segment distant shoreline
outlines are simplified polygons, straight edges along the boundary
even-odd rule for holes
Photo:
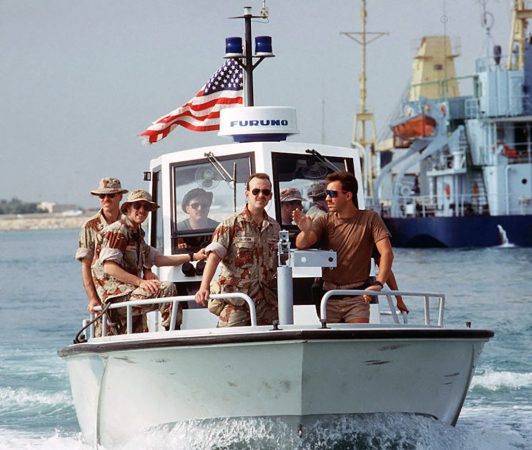
[[[87,211],[82,214],[74,216],[66,215],[59,213],[17,214],[19,215],[0,215],[0,231],[40,230],[57,229],[73,229],[80,228],[84,221],[96,213],[96,211]]]

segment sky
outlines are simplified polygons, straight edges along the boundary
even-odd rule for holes
[[[103,176],[116,176],[130,190],[148,185],[141,178],[151,159],[171,151],[230,142],[215,132],[197,133],[178,128],[161,142],[146,147],[137,136],[153,121],[189,100],[222,64],[226,36],[244,36],[243,21],[227,19],[241,14],[244,6],[252,6],[254,14],[260,12],[261,0],[0,0],[0,199],[16,198],[33,202],[50,201],[96,208],[97,202],[89,193]],[[264,61],[254,72],[256,106],[291,106],[297,109],[300,134],[289,139],[300,142],[320,142],[348,147],[351,141],[354,115],[359,106],[359,76],[361,65],[361,46],[340,33],[361,31],[361,0],[266,0],[270,15],[268,23],[253,22],[253,35],[272,35],[275,58]],[[368,0],[367,32],[389,32],[367,47],[367,101],[369,110],[375,114],[377,130],[383,130],[409,84],[413,56],[422,36],[447,34],[459,47],[461,55],[456,61],[458,75],[473,74],[475,60],[485,49],[485,33],[481,26],[481,4],[479,0]],[[486,0],[487,8],[495,18],[491,31],[494,40],[507,54],[512,0]]]

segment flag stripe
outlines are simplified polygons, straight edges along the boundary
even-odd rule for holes
[[[164,123],[170,120],[174,117],[181,114],[186,111],[191,115],[198,118],[198,119],[202,117],[201,115],[197,115],[192,113],[192,111],[196,111],[200,112],[210,108],[211,110],[216,109],[221,109],[221,105],[225,105],[242,104],[243,102],[242,96],[238,98],[228,99],[222,99],[218,101],[212,100],[213,103],[209,102],[209,108],[201,108],[197,106],[194,108],[187,108],[183,106],[175,110],[159,119],[152,124]]]
[[[149,143],[157,142],[164,138],[179,125],[189,130],[199,132],[219,130],[220,109],[236,106],[243,104],[243,76],[242,69],[235,61],[229,60],[218,70],[191,100],[164,116],[158,119],[139,136],[147,137]]]

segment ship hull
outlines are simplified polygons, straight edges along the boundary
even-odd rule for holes
[[[506,216],[481,216],[406,218],[387,218],[383,219],[392,235],[392,244],[396,247],[422,248],[437,247],[457,248],[466,247],[487,247],[511,244],[517,246],[528,247],[532,246],[532,215],[510,215]],[[507,242],[503,236],[504,233],[500,230],[499,226],[506,232]]]

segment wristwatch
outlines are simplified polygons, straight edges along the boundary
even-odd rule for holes
[[[384,287],[383,283],[379,282],[381,281],[375,280],[373,284],[374,285],[378,285],[382,288],[380,289],[384,288]]]

